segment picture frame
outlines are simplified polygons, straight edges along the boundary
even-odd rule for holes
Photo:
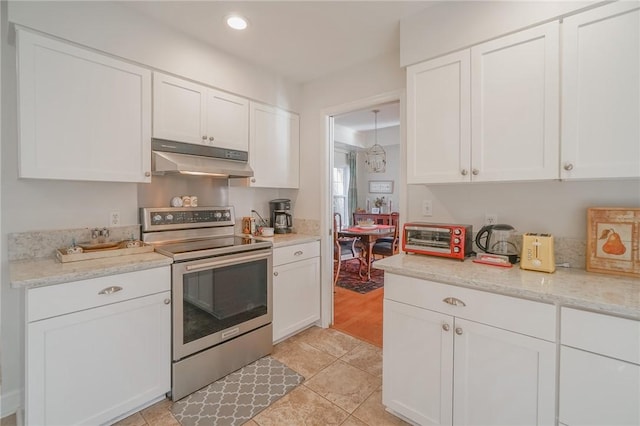
[[[367,183],[369,183],[369,193],[382,193],[389,194],[393,193],[393,186],[394,180],[371,180]]]
[[[380,208],[376,207],[372,208],[371,209],[371,214],[380,214]]]
[[[640,208],[617,208],[596,207],[587,209],[587,238],[586,271],[634,277],[640,277]]]

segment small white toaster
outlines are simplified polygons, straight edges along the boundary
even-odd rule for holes
[[[523,233],[522,250],[520,264],[521,269],[540,271],[551,273],[555,271],[554,237],[549,234]]]

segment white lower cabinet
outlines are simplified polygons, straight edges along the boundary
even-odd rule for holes
[[[38,318],[28,322],[26,333],[26,425],[56,425],[103,424],[118,418],[161,397],[170,390],[171,295],[169,266],[153,269],[27,290],[27,314],[29,319]],[[73,308],[42,319],[39,311],[43,301],[57,293],[61,299],[86,298],[88,309]],[[94,294],[103,301],[96,307]],[[145,287],[145,294],[141,294],[137,287]]]
[[[555,307],[549,305],[395,275],[387,273],[385,279],[383,369],[383,404],[392,411],[420,425],[555,425],[556,343],[543,339],[555,335]],[[510,318],[511,312],[519,312],[520,317]],[[513,323],[512,330],[504,329],[505,324]],[[538,318],[547,318],[540,324],[534,324]]]
[[[563,307],[561,314],[560,386],[559,419],[562,425],[606,425],[615,426],[640,424],[640,322],[601,314],[597,314]]]
[[[320,274],[319,241],[274,249],[273,306],[273,339],[274,343],[297,332],[314,323],[320,319]]]

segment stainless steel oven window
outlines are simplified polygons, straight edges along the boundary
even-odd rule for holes
[[[272,318],[272,250],[261,250],[256,252],[243,253],[174,264],[173,269],[174,313],[173,336],[175,360],[207,348],[271,322]]]

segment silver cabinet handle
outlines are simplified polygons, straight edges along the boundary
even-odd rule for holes
[[[294,256],[299,256],[303,254],[303,251],[296,251],[294,254]]]
[[[278,276],[278,272],[277,271],[273,273],[274,276]]]
[[[463,333],[463,332],[462,328],[458,327],[455,329],[455,333],[458,335],[462,335]]]
[[[445,331],[449,331],[450,329],[450,328],[449,324],[445,323],[442,324],[442,329]]]
[[[164,304],[168,304],[167,305],[171,303],[171,299],[167,298],[165,299],[164,300]]]
[[[209,136],[209,141],[214,141],[214,137],[212,135],[210,138]]]
[[[255,183],[256,181],[255,177],[254,179],[253,177],[251,180],[252,183]]]
[[[151,172],[148,171],[144,173],[145,177],[149,177],[151,176]]]
[[[571,163],[566,163],[564,166],[564,170],[569,171],[571,171],[573,168],[573,164]]]
[[[461,306],[463,307],[467,305],[462,301],[459,299],[452,297],[448,297],[444,299],[443,298],[443,302],[455,306]]]
[[[469,173],[468,172],[467,169],[462,169],[461,172],[462,175],[465,176]]]
[[[206,134],[205,136],[204,134],[202,137],[202,140],[206,140],[207,138]]]
[[[106,295],[115,293],[120,291],[124,289],[123,288],[119,286],[110,286],[112,287],[108,287],[98,292],[99,295]]]
[[[472,172],[473,175],[477,175],[479,174],[479,170],[477,169],[473,169]]]

